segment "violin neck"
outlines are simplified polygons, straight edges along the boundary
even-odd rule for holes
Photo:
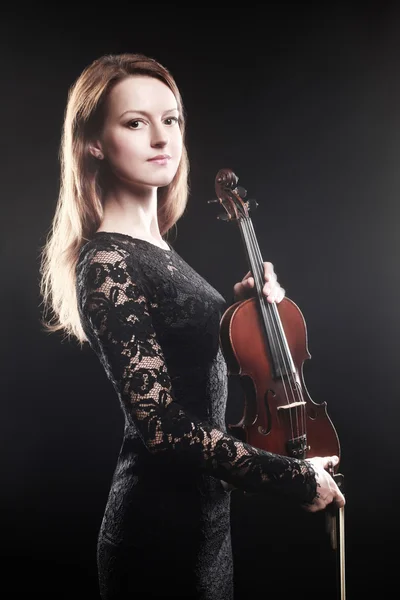
[[[264,262],[250,217],[244,217],[238,221],[249,267],[255,282],[256,298],[260,316],[269,348],[270,356],[275,378],[296,377],[296,371],[276,304],[268,302],[263,294],[263,288],[265,283],[264,274]]]

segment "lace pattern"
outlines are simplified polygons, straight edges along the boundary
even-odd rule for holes
[[[313,502],[317,486],[314,470],[306,461],[275,455],[252,447],[227,434],[219,416],[213,414],[223,400],[215,397],[219,389],[218,385],[211,388],[208,399],[196,397],[196,391],[190,384],[191,377],[196,382],[206,378],[221,358],[218,346],[218,326],[224,301],[217,292],[182,260],[174,250],[166,251],[150,243],[121,234],[97,235],[82,250],[77,269],[77,293],[82,324],[91,346],[98,356],[118,395],[127,422],[139,434],[143,451],[149,453],[161,464],[189,467],[227,482],[244,491],[267,491],[272,489],[291,494],[303,503]],[[187,397],[187,390],[193,391],[194,400]],[[225,380],[226,372],[214,372]],[[180,378],[189,385],[179,387]]]

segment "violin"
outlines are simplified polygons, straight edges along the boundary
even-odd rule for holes
[[[339,438],[328,414],[326,402],[317,403],[312,400],[306,388],[303,373],[304,361],[312,357],[309,352],[305,319],[298,306],[286,296],[279,304],[268,302],[262,292],[264,284],[264,265],[249,211],[258,205],[254,200],[245,200],[248,191],[238,185],[238,177],[229,169],[221,169],[215,177],[215,190],[218,199],[209,202],[219,202],[226,211],[217,218],[238,224],[250,271],[256,284],[254,297],[235,303],[226,310],[220,321],[220,346],[226,361],[229,373],[239,375],[244,394],[244,407],[242,417],[238,423],[229,426],[229,430],[239,439],[251,445],[270,452],[300,459],[337,455],[340,463],[341,453]],[[344,523],[344,507],[337,509],[326,508],[326,522],[332,548],[337,552],[338,588],[340,600],[345,600]],[[337,465],[328,470],[339,487],[343,489],[343,475],[337,472]]]

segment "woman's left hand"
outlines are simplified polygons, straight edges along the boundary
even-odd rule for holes
[[[279,303],[285,297],[285,290],[280,285],[277,280],[277,276],[274,270],[273,264],[269,262],[264,262],[264,277],[265,283],[263,289],[263,293],[268,302],[272,303],[274,302]],[[249,271],[244,277],[241,282],[236,283],[233,288],[234,292],[234,302],[241,301],[253,297],[255,292],[254,287],[254,279]]]

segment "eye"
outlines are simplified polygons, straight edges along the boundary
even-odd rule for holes
[[[174,116],[170,116],[165,119],[165,124],[168,125],[173,125],[179,123],[179,118]]]
[[[144,126],[144,122],[140,120],[136,119],[131,121],[127,124],[127,125],[133,129],[140,129],[143,124]]]

